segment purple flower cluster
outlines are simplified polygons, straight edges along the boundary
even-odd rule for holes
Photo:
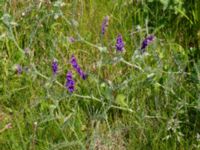
[[[73,55],[72,54],[70,61],[70,63],[75,70],[80,76],[84,81],[87,77],[87,74],[83,72],[83,71],[79,65],[75,56]],[[73,78],[73,75],[71,71],[68,71],[66,75],[66,81],[65,86],[68,90],[70,93],[74,92],[75,88],[75,82]],[[116,51],[121,52],[124,50],[125,45],[121,34],[119,34],[116,39],[116,43],[115,45]],[[153,35],[149,35],[151,36],[146,37],[142,43],[141,48],[142,51],[145,51],[145,48],[153,41],[155,37]],[[102,23],[101,30],[102,35],[104,35],[108,26],[109,18],[110,17],[106,16],[103,21]],[[52,63],[52,71],[54,75],[56,75],[58,70],[58,64],[57,60],[54,59]],[[19,75],[20,73],[21,75],[22,69],[19,65],[17,69]],[[75,41],[73,37],[69,37],[69,40],[72,44]]]
[[[18,76],[20,73],[21,75],[23,70],[21,65],[17,64],[16,69]]]
[[[72,72],[68,71],[70,72],[67,72],[66,79],[66,85],[65,85],[67,89],[68,87],[68,91],[71,93],[75,90],[75,81],[74,81],[72,76]]]
[[[109,16],[106,16],[103,21],[102,23],[101,30],[102,35],[104,35],[108,26],[109,22]]]
[[[117,39],[116,40],[116,50],[121,52],[122,51],[124,50],[124,43],[122,37],[122,35],[118,35]]]
[[[83,72],[78,64],[76,59],[74,55],[72,55],[71,60],[70,62],[74,69],[76,70],[83,80],[85,80],[87,77],[87,75]]]
[[[68,41],[71,43],[74,43],[75,41],[74,37],[70,36],[72,37],[68,37]]]
[[[58,70],[58,63],[56,59],[54,59],[52,63],[52,70],[54,75],[56,75],[56,74]]]
[[[75,88],[75,81],[73,80],[72,73],[71,71],[68,71],[66,77],[66,82],[65,86],[68,90],[70,93],[74,92]],[[78,64],[76,59],[74,55],[72,55],[71,60],[70,62],[73,67],[78,73],[81,77],[81,78],[85,80],[87,77],[87,75],[83,72]],[[52,62],[52,71],[54,75],[56,75],[58,70],[58,62],[55,58]],[[18,74],[22,72],[22,69],[19,67],[22,67],[18,65],[17,68]]]
[[[155,37],[153,35],[149,35],[151,36],[146,37],[142,43],[141,48],[142,52],[144,52],[147,46],[153,41]]]

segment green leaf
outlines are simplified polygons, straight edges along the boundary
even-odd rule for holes
[[[127,103],[125,102],[126,98],[126,96],[122,94],[118,94],[116,98],[116,103],[120,106],[124,107],[128,107]]]

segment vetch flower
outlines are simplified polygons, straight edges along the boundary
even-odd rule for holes
[[[52,63],[52,70],[54,74],[55,76],[58,70],[58,63],[56,59],[54,59]]]
[[[72,73],[71,71],[68,71],[66,77],[66,85],[65,85],[68,90],[70,93],[74,92],[75,88],[75,81],[73,80]]]
[[[22,67],[22,66],[18,64],[17,63],[16,68],[17,74],[22,74],[22,70],[23,72]]]
[[[147,46],[153,41],[155,37],[152,35],[151,35],[147,37],[143,40],[141,47],[142,54],[143,53],[144,53]]]
[[[123,51],[124,49],[124,43],[122,37],[122,35],[118,35],[117,39],[116,40],[116,50],[119,51]]]
[[[101,31],[102,35],[104,35],[108,26],[109,22],[109,16],[106,16],[103,21],[102,24]]]
[[[72,55],[71,60],[70,62],[74,69],[76,70],[83,80],[84,80],[88,77],[87,76],[82,70],[78,64],[76,59],[74,55]]]
[[[70,36],[72,37],[68,37],[68,41],[71,43],[74,43],[75,41],[74,37]]]

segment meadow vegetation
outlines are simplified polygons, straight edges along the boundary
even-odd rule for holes
[[[79,149],[112,150],[157,149],[164,150],[187,149],[200,149],[200,12],[200,0],[194,0],[0,0],[0,150],[74,150]]]

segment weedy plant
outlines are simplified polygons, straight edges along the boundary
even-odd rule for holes
[[[199,1],[174,0],[168,1],[158,0],[122,0],[112,1],[46,0],[25,1],[21,0],[1,0],[0,5],[0,71],[0,149],[5,150],[13,149],[17,150],[26,149],[38,150],[43,149],[94,149],[98,150],[149,149],[196,149],[200,148],[199,137],[200,132],[199,125],[200,117],[199,113],[200,107],[200,68],[199,54],[200,32]]]

